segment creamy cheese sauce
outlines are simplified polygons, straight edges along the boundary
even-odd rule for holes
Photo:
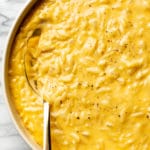
[[[25,77],[24,66],[24,55],[28,54],[28,74],[31,80],[35,82],[39,92],[45,100],[49,101],[51,106],[51,128],[52,144],[53,150],[150,150],[150,49],[150,0],[51,0],[45,0],[40,2],[32,12],[28,16],[18,32],[12,51],[9,63],[9,80],[12,99],[21,118],[24,125],[38,144],[42,145],[43,111],[43,106],[41,98],[30,88]]]

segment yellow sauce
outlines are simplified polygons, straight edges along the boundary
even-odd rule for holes
[[[36,80],[37,88],[44,99],[50,102],[51,108],[51,131],[53,150],[150,150],[150,53],[150,0],[42,0],[28,16],[18,32],[12,51],[9,64],[9,69],[10,89],[14,103],[23,123],[37,143],[42,145],[43,111],[43,106],[41,98],[30,88],[27,82],[24,71],[24,55],[28,52],[32,58],[30,61],[31,66],[28,66],[28,74],[31,80]]]

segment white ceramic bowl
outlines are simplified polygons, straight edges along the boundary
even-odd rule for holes
[[[37,0],[29,0],[26,4],[25,6],[19,14],[10,31],[9,34],[7,41],[6,48],[4,52],[3,61],[3,87],[5,99],[13,121],[16,127],[20,134],[28,144],[33,150],[41,150],[42,148],[37,144],[35,142],[31,137],[31,136],[27,130],[23,125],[19,116],[14,106],[13,102],[10,97],[10,93],[8,85],[8,61],[12,45],[15,38],[17,32],[23,20],[32,8],[34,4],[35,4]]]

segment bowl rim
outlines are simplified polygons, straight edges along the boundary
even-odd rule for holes
[[[26,128],[24,127],[20,117],[17,111],[13,105],[13,103],[11,100],[10,91],[8,85],[8,62],[11,50],[13,43],[14,40],[18,30],[21,24],[26,16],[32,8],[34,5],[38,0],[28,0],[23,7],[16,18],[12,26],[9,31],[9,33],[7,37],[5,47],[3,52],[2,69],[2,84],[3,96],[5,100],[5,102],[7,106],[9,113],[14,124],[16,128],[27,144],[34,150],[40,150],[42,149],[33,139]]]

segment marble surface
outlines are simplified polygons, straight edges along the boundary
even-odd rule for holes
[[[31,149],[25,142],[19,134],[12,122],[12,121],[7,108],[3,97],[2,88],[2,73],[0,73],[0,150],[31,150]],[[14,20],[27,1],[28,0],[0,0],[0,68],[2,71],[2,55],[5,49],[5,45],[7,36],[11,26]]]

